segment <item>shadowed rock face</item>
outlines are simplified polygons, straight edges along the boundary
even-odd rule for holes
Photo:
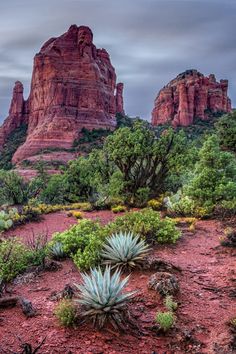
[[[154,108],[152,112],[152,123],[154,126],[163,124],[170,123],[174,126],[188,126],[193,124],[195,118],[206,120],[210,119],[212,113],[223,112],[231,112],[231,102],[227,95],[228,87],[228,80],[221,80],[218,83],[212,73],[208,78],[196,70],[189,70],[179,75],[160,91],[155,101]]]
[[[93,129],[101,128],[106,129],[114,129],[116,124],[115,117],[116,112],[123,112],[122,84],[116,84],[116,75],[108,54],[105,49],[97,49],[93,43],[93,34],[89,27],[72,25],[66,33],[57,38],[52,38],[46,42],[35,57],[32,77],[30,95],[26,102],[23,98],[23,87],[21,83],[17,83],[14,89],[12,102],[8,117],[0,129],[0,147],[9,134],[23,122],[28,122],[28,133],[26,141],[16,152],[12,162],[16,163],[36,153],[43,148],[52,147],[70,148],[74,140],[82,128]]]

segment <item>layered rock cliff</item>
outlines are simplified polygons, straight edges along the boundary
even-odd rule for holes
[[[215,77],[212,73],[208,78],[196,70],[187,70],[187,71],[179,75],[161,90],[155,100],[154,108],[152,112],[152,124],[155,126],[169,123],[176,127],[177,126],[188,126],[194,123],[194,119],[208,120],[216,113],[224,113],[231,112],[231,102],[228,96],[228,80],[221,80],[217,82]]]
[[[89,27],[72,25],[66,33],[57,38],[52,38],[46,42],[35,57],[29,98],[25,102],[23,96],[23,85],[18,81],[15,86],[9,115],[0,129],[0,146],[2,146],[8,135],[23,122],[28,122],[28,129],[26,142],[17,150],[13,157],[13,162],[16,163],[36,153],[42,149],[50,147],[70,148],[82,128],[93,129],[101,128],[106,129],[114,129],[116,124],[115,113],[124,113],[123,102],[123,84],[116,84],[116,73],[110,61],[109,55],[105,49],[97,49],[93,43],[93,34]]]

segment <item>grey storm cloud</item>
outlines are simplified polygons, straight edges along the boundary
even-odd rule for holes
[[[161,88],[181,72],[190,68],[195,68],[207,75],[213,72],[218,79],[225,78],[229,79],[230,85],[229,93],[236,107],[236,50],[235,39],[236,5],[235,0],[90,0],[10,0],[0,2],[0,121],[7,116],[10,103],[12,88],[16,80],[21,80],[25,88],[25,97],[28,96],[32,71],[33,57],[47,39],[58,36],[66,31],[71,24],[84,25],[90,26],[94,33],[94,42],[96,46],[106,48],[110,54],[112,63],[116,69],[118,80],[125,83],[125,107],[127,114],[149,119],[155,97]]]

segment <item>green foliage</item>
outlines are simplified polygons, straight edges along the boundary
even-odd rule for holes
[[[159,325],[161,330],[163,330],[165,332],[171,329],[173,326],[175,322],[175,317],[172,311],[167,311],[165,312],[158,312],[156,316],[156,321]]]
[[[75,326],[76,322],[77,315],[76,312],[76,307],[72,301],[68,299],[62,299],[56,307],[54,312],[61,326],[66,327],[71,327]]]
[[[29,252],[29,256],[30,262],[33,265],[44,265],[44,263],[47,253],[47,241],[48,239],[47,234],[37,234],[32,233],[32,235],[27,237],[27,248]]]
[[[141,264],[145,256],[146,256],[149,251],[148,245],[145,244],[144,240],[140,240],[140,236],[133,235],[133,233],[124,233],[120,232],[107,238],[105,243],[101,254],[104,259],[104,263],[109,265],[113,268],[119,267],[122,268],[133,268]]]
[[[103,138],[111,134],[111,132],[110,130],[102,129],[103,128],[97,129],[89,130],[85,128],[82,128],[81,132],[82,136],[81,138],[75,140],[73,144],[73,147],[76,147],[80,145],[81,144],[94,142]]]
[[[8,171],[0,170],[0,202],[3,204],[23,204],[27,199],[28,191],[28,187],[26,182],[24,182],[23,178],[19,176],[16,172],[12,171]]]
[[[117,130],[106,139],[103,150],[122,174],[123,180],[123,193],[128,204],[140,206],[144,204],[152,194],[157,195],[163,189],[166,178],[170,169],[174,169],[175,162],[179,154],[183,155],[183,137],[179,134],[175,134],[171,128],[158,136],[156,136],[155,132],[147,123],[139,121],[135,121],[132,127],[125,127]]]
[[[147,206],[152,209],[156,211],[158,211],[162,208],[164,199],[164,196],[162,195],[157,199],[152,199],[148,201]]]
[[[22,145],[25,141],[28,127],[26,124],[22,124],[22,125],[14,130],[8,137],[3,147],[3,149],[0,153],[0,169],[10,170],[12,167],[12,163],[11,161],[13,156],[15,152],[21,144]]]
[[[130,118],[129,116],[121,114],[122,113],[117,113],[116,116],[117,125],[117,129],[124,127],[132,127],[135,121],[139,119],[140,118]]]
[[[134,234],[139,235],[145,238],[148,242],[167,243],[174,243],[180,237],[180,233],[175,226],[175,223],[171,219],[167,218],[161,218],[159,213],[151,209],[146,208],[140,211],[130,212],[122,216],[116,218],[116,220],[107,225],[107,229],[110,234],[122,231],[123,232],[131,232]]]
[[[40,200],[45,203],[52,204],[62,204],[66,202],[67,183],[66,183],[64,175],[54,175],[50,177],[45,189],[41,192],[40,196]]]
[[[74,225],[67,230],[61,233],[54,234],[52,239],[51,244],[52,245],[57,242],[61,243],[65,254],[72,257],[75,264],[81,269],[87,269],[99,263],[100,258],[100,254],[104,239],[106,235],[105,230],[101,226],[99,222],[94,221],[86,219],[82,219],[77,225]]]
[[[82,274],[83,282],[82,284],[77,285],[79,292],[77,302],[82,305],[81,314],[86,319],[92,321],[95,327],[102,328],[106,323],[110,323],[117,329],[124,320],[124,313],[125,315],[127,301],[133,296],[134,292],[124,292],[124,289],[130,277],[127,277],[122,280],[120,278],[120,272],[117,271],[111,275],[111,268],[107,266],[103,274],[100,268],[91,270],[91,274]]]
[[[81,198],[90,201],[95,207],[104,206],[105,204],[109,204],[110,200],[115,197],[120,197],[120,192],[123,186],[122,175],[109,160],[107,155],[100,150],[95,150],[86,157],[82,157],[70,163],[68,169],[65,174],[65,179],[68,186],[68,198],[72,201]]]
[[[235,158],[231,153],[222,151],[220,149],[219,143],[216,136],[210,136],[205,142],[199,153],[199,162],[197,162],[193,176],[189,183],[185,188],[185,194],[189,196],[196,201],[199,206],[207,207],[211,207],[225,200],[231,200],[236,198],[236,162]]]
[[[167,310],[172,311],[176,311],[178,307],[178,303],[173,300],[173,296],[172,295],[168,295],[167,297],[166,295],[165,302],[165,308],[166,306]]]
[[[31,255],[29,250],[18,240],[13,238],[6,240],[0,241],[0,278],[7,282],[11,280],[21,273],[25,271],[29,264]]]
[[[113,213],[125,212],[127,210],[126,206],[122,205],[115,205],[117,206],[113,206],[111,209]]]
[[[218,123],[215,124],[218,136],[219,136],[220,144],[225,148],[230,150],[234,152],[236,152],[236,111],[232,112],[232,113],[225,115],[216,122]]]

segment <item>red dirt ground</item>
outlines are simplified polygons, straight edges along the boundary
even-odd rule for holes
[[[179,354],[186,353],[229,354],[234,352],[229,348],[231,336],[226,322],[236,314],[235,297],[230,297],[231,292],[236,289],[236,271],[235,262],[236,251],[219,245],[219,239],[223,234],[223,227],[219,221],[199,221],[194,234],[185,229],[182,237],[175,245],[161,246],[154,247],[153,254],[182,268],[182,273],[176,273],[180,284],[180,293],[176,298],[178,304],[176,328],[164,336],[153,329],[155,313],[163,309],[162,300],[155,291],[147,289],[147,280],[153,272],[147,271],[133,271],[129,282],[128,290],[138,289],[138,293],[129,307],[132,317],[139,329],[132,328],[121,334],[105,330],[97,331],[87,324],[75,329],[65,329],[60,327],[53,313],[54,307],[58,303],[49,298],[53,292],[62,290],[67,283],[73,284],[80,281],[80,274],[76,268],[70,260],[62,262],[62,269],[56,272],[42,272],[31,282],[24,284],[12,284],[7,288],[15,295],[23,296],[31,301],[38,311],[38,316],[27,319],[18,308],[5,309],[0,312],[0,354],[21,353],[19,336],[23,342],[31,343],[34,348],[46,337],[45,343],[38,353],[45,354],[100,354],[119,354],[123,353],[136,354]],[[41,222],[28,224],[7,232],[5,236],[17,235],[25,239],[33,230],[35,234],[47,232],[49,236],[56,231],[62,231],[77,221],[72,218],[68,218],[64,212],[46,215]],[[99,217],[104,224],[114,218],[114,214],[108,211],[84,213],[86,217],[95,218]]]

